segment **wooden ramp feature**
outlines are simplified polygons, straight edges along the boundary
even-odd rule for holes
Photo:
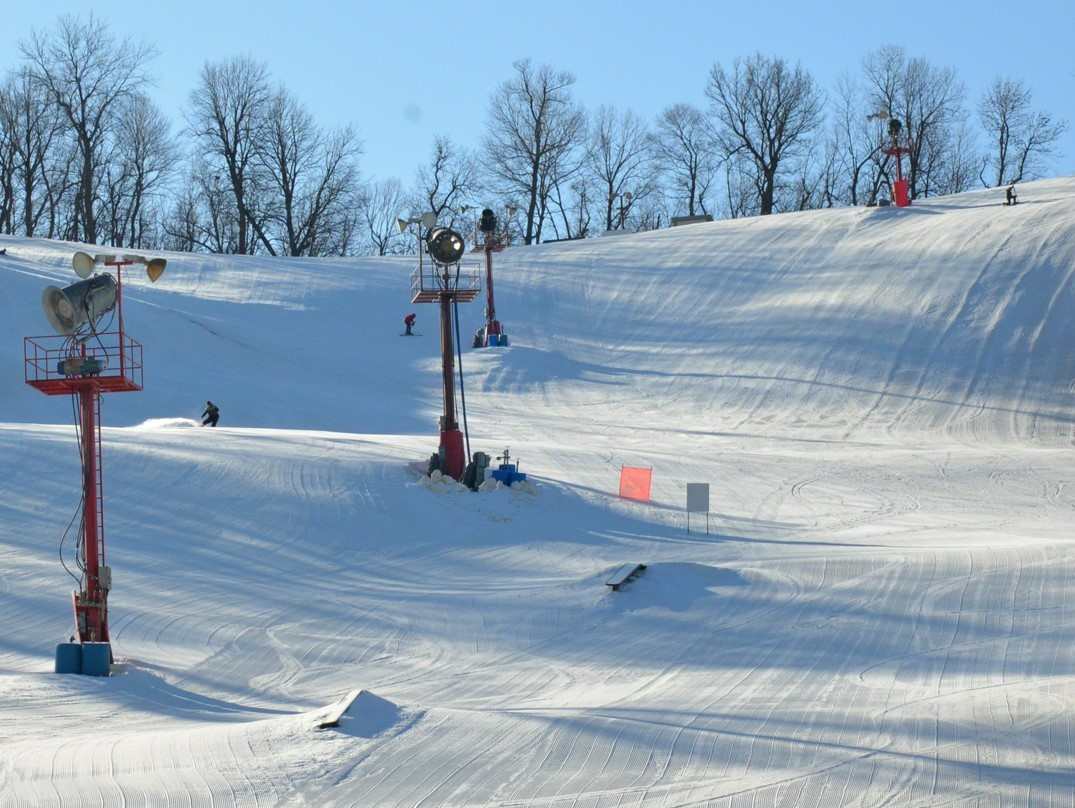
[[[356,699],[363,691],[359,689],[351,691],[327,708],[319,717],[316,722],[316,727],[321,729],[339,726],[340,721],[342,717],[348,710]]]
[[[646,565],[641,563],[626,563],[617,569],[615,573],[606,581],[606,585],[610,587],[614,591],[618,591],[620,587],[637,577],[640,573],[646,569]]]

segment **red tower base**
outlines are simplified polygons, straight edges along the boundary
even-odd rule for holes
[[[908,180],[904,179],[898,179],[893,184],[893,194],[896,207],[906,207],[910,205],[908,185]]]
[[[443,474],[457,480],[462,479],[466,464],[463,435],[457,428],[440,432],[442,461],[442,466],[441,470]]]

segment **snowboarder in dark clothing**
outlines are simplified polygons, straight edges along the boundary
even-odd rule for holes
[[[1017,197],[1015,191],[1015,184],[1013,183],[1007,187],[1006,192],[1005,205],[1009,206],[1017,204]]]
[[[201,426],[207,426],[216,427],[219,419],[219,408],[210,401],[207,401],[207,405],[202,415],[204,419]]]
[[[412,313],[405,317],[404,321],[406,329],[405,331],[405,335],[413,335],[412,329],[416,320],[416,313]]]

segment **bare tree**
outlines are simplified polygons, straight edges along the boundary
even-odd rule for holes
[[[618,114],[611,106],[601,105],[593,116],[587,159],[589,170],[596,179],[602,198],[601,214],[605,230],[624,229],[633,205],[640,203],[656,189],[657,171],[650,147],[650,135],[643,120],[630,110]]]
[[[755,175],[757,168],[751,159],[741,154],[735,154],[723,163],[724,207],[721,218],[741,218],[759,215],[758,179]]]
[[[1067,128],[1066,122],[1056,121],[1047,113],[1031,110],[1032,92],[1023,82],[997,77],[980,99],[978,109],[979,119],[992,148],[986,153],[980,177],[982,185],[995,187],[1038,177],[1045,158],[1055,156],[1055,143]]]
[[[718,64],[712,68],[706,93],[711,103],[711,112],[717,123],[716,138],[725,157],[743,154],[754,164],[753,176],[759,197],[758,209],[761,216],[773,213],[776,191],[782,172],[791,168],[790,164],[807,153],[811,145],[810,137],[822,122],[822,98],[809,73],[798,66],[792,68],[782,59],[772,59],[756,54],[745,61],[735,59],[730,75]]]
[[[432,211],[436,213],[440,221],[447,226],[452,226],[455,212],[477,189],[477,166],[472,155],[454,144],[448,136],[436,136],[429,162],[418,169],[416,179],[417,192],[423,200],[423,210],[418,212]],[[441,215],[448,210],[452,215],[446,218]]]
[[[550,209],[555,212],[550,217],[549,222],[556,239],[582,239],[590,235],[594,194],[593,186],[598,182],[590,173],[577,173],[569,183],[554,183],[550,196]]]
[[[14,232],[14,225],[17,185],[17,172],[21,163],[17,149],[18,130],[17,125],[18,103],[13,79],[9,79],[0,90],[0,232],[10,234]]]
[[[664,109],[658,119],[652,143],[656,159],[668,178],[673,204],[685,203],[686,215],[691,216],[710,213],[707,197],[719,163],[704,114],[690,104],[678,103]]]
[[[119,106],[150,82],[144,66],[157,54],[154,49],[126,38],[118,43],[104,25],[91,15],[87,23],[68,16],[61,18],[55,30],[50,34],[34,31],[29,41],[19,44],[30,74],[62,112],[77,146],[80,162],[75,208],[77,217],[74,235],[95,243],[99,237],[97,217],[98,187],[103,154],[107,151]]]
[[[581,145],[585,130],[585,115],[570,93],[575,80],[572,74],[545,66],[534,69],[529,60],[514,62],[516,77],[498,86],[490,102],[488,130],[484,141],[489,171],[505,197],[523,199],[525,222],[524,243],[531,244],[541,240],[541,228],[549,213],[549,197],[556,185],[568,182],[581,163],[572,155]]]
[[[192,177],[188,177],[186,184],[174,193],[171,208],[164,213],[162,224],[162,248],[175,251],[188,252],[195,252],[202,249],[208,249],[201,241],[203,230],[201,214],[201,197],[196,183]]]
[[[842,74],[836,82],[835,102],[832,106],[831,125],[826,150],[831,151],[833,162],[833,174],[831,182],[831,199],[833,204],[846,204],[854,206],[874,203],[884,180],[884,169],[889,158],[880,150],[884,133],[880,125],[871,123],[877,118],[861,86],[849,74]]]
[[[808,159],[797,161],[797,172],[783,189],[781,198],[778,202],[779,209],[798,211],[832,207],[843,203],[838,200],[840,171],[838,167],[838,147],[836,141],[831,138],[826,138],[819,148],[813,149]]]
[[[119,115],[116,142],[116,158],[110,161],[108,175],[115,178],[105,199],[111,231],[111,244],[140,248],[157,246],[159,213],[156,202],[176,168],[178,148],[171,135],[170,124],[158,107],[143,94],[135,94],[125,101]]]
[[[977,134],[971,127],[969,122],[964,120],[957,123],[951,127],[942,161],[943,168],[938,180],[947,193],[961,193],[976,188],[976,180],[981,162],[981,155]]]
[[[910,143],[908,181],[911,199],[952,191],[943,180],[964,173],[963,168],[947,165],[945,161],[963,155],[965,151],[953,147],[953,139],[958,137],[958,124],[967,117],[963,106],[965,90],[953,68],[939,68],[920,58],[908,58],[901,46],[884,46],[864,59],[864,71],[869,91],[869,103],[874,112],[884,112],[903,123]]]
[[[407,251],[407,246],[397,226],[397,219],[412,211],[414,205],[405,196],[400,182],[396,177],[386,180],[374,182],[369,187],[359,211],[364,238],[373,254],[383,256]]]
[[[252,254],[260,242],[271,254],[274,249],[263,227],[269,203],[262,193],[267,179],[258,173],[263,164],[256,159],[262,146],[268,109],[272,99],[266,66],[245,56],[214,64],[207,63],[202,69],[199,86],[192,92],[187,116],[188,126],[199,152],[205,159],[206,176],[200,183],[212,191],[226,180],[238,237],[235,251],[241,254]]]
[[[222,175],[199,154],[192,157],[183,188],[177,190],[172,206],[165,213],[162,227],[165,242],[172,245],[171,249],[227,254],[239,253],[239,224],[231,191]]]
[[[258,145],[259,157],[272,184],[271,189],[280,199],[274,208],[278,234],[274,240],[279,243],[284,254],[293,256],[330,254],[338,250],[341,242],[349,242],[355,221],[352,213],[360,191],[357,163],[361,145],[354,130],[349,126],[328,135],[317,126],[309,112],[281,86],[267,109],[263,136]],[[266,243],[271,253],[276,251]]]

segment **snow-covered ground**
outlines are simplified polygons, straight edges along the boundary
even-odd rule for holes
[[[471,350],[484,299],[460,306],[467,424],[471,449],[518,458],[532,485],[477,493],[428,481],[415,471],[436,447],[441,398],[438,307],[410,303],[410,259],[312,260],[173,255],[159,283],[125,273],[125,328],[145,346],[145,391],[105,396],[102,415],[111,626],[118,665],[110,678],[54,675],[54,647],[72,632],[71,588],[58,548],[81,494],[70,400],[45,396],[24,384],[22,337],[50,332],[37,303],[45,285],[73,283],[70,244],[0,237],[0,616],[0,805],[801,806],[1071,805],[1075,786],[1075,355],[1075,177],[1022,185],[1015,209],[988,190],[892,208],[818,211],[507,250],[495,257],[497,313],[512,337],[508,349]],[[621,466],[653,467],[653,499],[645,504],[616,497]],[[337,728],[316,728],[324,708],[353,689],[363,691]],[[711,513],[686,520],[686,483],[710,483]],[[646,563],[645,573],[615,593],[604,582],[624,562]],[[193,428],[207,398],[222,407],[218,429]],[[422,338],[400,338],[403,315],[414,310]]]

